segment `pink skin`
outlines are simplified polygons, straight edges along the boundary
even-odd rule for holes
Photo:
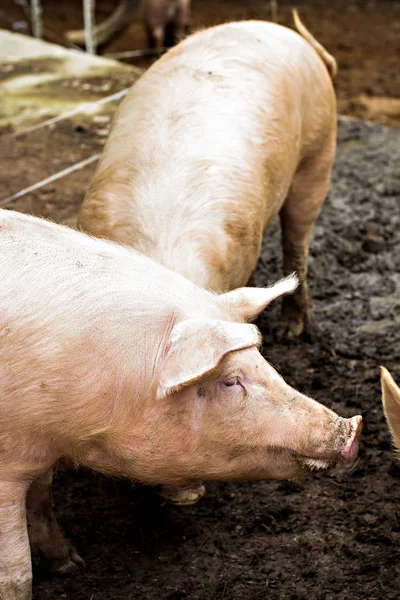
[[[61,457],[102,472],[152,484],[185,485],[206,480],[285,479],[354,459],[361,418],[345,419],[290,387],[258,351],[260,336],[256,327],[244,322],[260,313],[273,299],[296,290],[297,279],[292,276],[268,288],[242,288],[217,297],[139,253],[14,211],[0,211],[0,259],[5,291],[1,297],[2,359],[0,366],[0,594],[5,600],[31,600],[31,567],[29,543],[34,561],[41,556],[59,573],[71,571],[82,562],[69,543],[64,540],[51,512],[51,468]]]
[[[349,422],[350,428],[350,435],[343,449],[342,450],[342,454],[347,461],[353,461],[356,457],[358,452],[359,440],[359,435],[361,431],[362,425],[362,417],[358,415],[351,418]]]
[[[158,414],[144,415],[144,421],[151,424],[151,437],[158,440],[159,452],[149,448],[144,435],[136,468],[143,468],[143,472],[136,472],[134,476],[151,483],[155,480],[168,485],[189,485],[200,480],[234,480],[268,478],[275,479],[292,478],[314,470],[328,469],[338,463],[350,463],[356,457],[362,418],[358,416],[351,419],[343,419],[329,409],[291,388],[253,346],[227,354],[213,373],[186,387],[161,399],[158,408]],[[147,457],[151,455],[151,464],[156,473],[151,473]]]

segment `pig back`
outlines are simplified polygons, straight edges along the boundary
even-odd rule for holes
[[[283,204],[299,161],[322,147],[335,120],[335,100],[331,81],[325,66],[314,50],[297,33],[274,24],[259,22],[243,22],[218,26],[195,34],[171,50],[145,73],[121,105],[103,155],[84,202],[79,219],[80,226],[86,230],[133,246],[194,280],[198,284],[220,291],[245,284],[258,258],[263,231]],[[197,262],[207,265],[206,273]]]

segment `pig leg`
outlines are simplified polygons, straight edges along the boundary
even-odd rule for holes
[[[182,0],[176,4],[178,4],[175,15],[171,21],[167,24],[165,34],[165,47],[171,47],[181,41],[188,32],[189,28],[189,23],[190,3]]]
[[[251,274],[246,284],[246,287],[256,287],[256,280],[255,269]]]
[[[31,600],[32,594],[31,590],[32,572],[26,521],[25,500],[27,485],[23,483],[0,482],[0,598],[4,600]]]
[[[50,571],[61,575],[73,573],[79,567],[83,565],[83,561],[71,545],[64,537],[54,515],[52,508],[52,468],[43,476],[32,483],[28,491],[26,503],[27,507],[28,529],[32,556],[32,560],[37,563],[43,560]]]
[[[157,51],[160,55],[163,47],[165,43],[165,26],[159,26],[154,28],[147,24],[145,24],[146,29],[147,33],[149,47]]]
[[[307,275],[309,246],[312,229],[328,190],[332,166],[334,158],[336,130],[325,150],[316,156],[305,159],[300,165],[295,175],[287,198],[280,212],[283,252],[283,266],[285,276],[295,271],[299,278],[299,285],[294,294],[283,298],[281,324],[277,332],[280,337],[297,337],[305,331],[309,331],[312,324],[312,316],[307,286]]]

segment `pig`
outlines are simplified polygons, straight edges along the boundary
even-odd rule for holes
[[[190,23],[190,10],[191,4],[190,0],[120,0],[112,14],[104,21],[94,27],[93,35],[96,45],[102,45],[106,43],[116,35],[131,25],[135,17],[139,16],[147,32],[149,45],[159,53],[163,50],[164,46],[171,46],[181,39],[187,33]],[[66,33],[67,38],[71,43],[85,45],[85,30],[74,30]]]
[[[328,188],[336,143],[336,106],[331,77],[336,71],[336,62],[308,32],[295,12],[295,22],[301,34],[273,23],[252,21],[225,24],[195,33],[163,56],[141,77],[117,111],[112,130],[80,211],[77,227],[91,234],[131,246],[191,279],[196,284],[215,292],[226,292],[255,281],[253,273],[260,253],[263,234],[277,213],[281,219],[285,276],[297,271],[300,283],[295,293],[283,299],[282,320],[277,334],[294,337],[310,329],[311,317],[306,277],[310,235]],[[193,503],[204,495],[204,486],[195,490],[162,490],[162,496],[177,504]]]
[[[172,46],[181,40],[187,32],[189,27],[190,13],[190,0],[143,0],[141,7],[142,19],[147,32],[150,47],[155,49],[159,54],[166,47]]]
[[[344,419],[327,408],[290,387],[259,353],[260,333],[249,321],[280,295],[292,293],[298,284],[295,275],[266,288],[243,288],[216,295],[136,251],[35,217],[0,209],[0,264],[3,282],[0,291],[0,329],[2,354],[0,364],[0,597],[4,600],[31,600],[31,572],[30,545],[33,559],[41,554],[56,571],[63,573],[82,562],[60,531],[51,509],[51,473],[53,465],[61,459],[105,473],[151,484],[188,485],[205,480],[283,479],[351,462],[357,454],[361,416]]]
[[[387,369],[383,367],[381,369],[381,379],[382,401],[385,416],[392,436],[393,444],[398,453],[400,450],[400,389]]]
[[[306,280],[308,247],[311,230],[327,191],[336,145],[336,103],[330,74],[335,72],[335,60],[291,30],[273,23],[250,21],[225,24],[195,33],[165,54],[136,83],[117,111],[112,130],[80,211],[77,225],[84,231],[131,246],[191,279],[199,285],[215,292],[225,292],[245,285],[254,271],[260,251],[263,232],[277,213],[281,216],[285,275],[296,271],[301,281],[296,293],[286,299],[283,308],[283,321],[286,332],[292,336],[300,335],[311,318]],[[299,30],[304,30],[297,19]]]

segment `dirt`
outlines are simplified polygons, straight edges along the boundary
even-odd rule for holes
[[[386,365],[400,384],[400,135],[396,129],[349,120],[340,120],[338,152],[330,191],[314,231],[310,256],[310,288],[317,327],[312,338],[284,344],[275,342],[273,330],[280,309],[276,304],[258,321],[264,337],[264,354],[290,384],[347,417],[361,412],[365,420],[358,463],[351,471],[338,471],[289,482],[250,482],[238,484],[209,484],[206,497],[193,507],[179,508],[163,504],[156,490],[84,471],[58,471],[54,485],[55,507],[60,523],[86,562],[86,568],[71,579],[55,579],[39,569],[34,576],[34,600],[184,600],[397,600],[400,596],[400,463],[394,457],[380,402],[379,365]],[[340,61],[337,85],[340,111],[361,116],[354,99],[361,95],[400,97],[394,74],[398,57],[399,3],[324,2],[312,1],[297,3],[308,26]],[[102,150],[108,121],[99,119],[97,123],[63,121],[51,132],[40,130],[26,137],[0,139],[0,159],[2,168],[0,199],[72,163]],[[93,165],[14,202],[13,208],[72,224],[93,170]],[[243,7],[236,1],[194,2],[196,19],[209,23],[228,18],[269,17],[269,2],[251,0]],[[257,274],[259,285],[266,285],[282,275],[278,222],[267,231]],[[44,4],[52,29],[58,31],[78,26],[80,2]],[[145,41],[133,39],[130,31],[103,51],[129,49]],[[278,2],[282,21],[289,22],[289,4]],[[105,16],[111,3],[98,1],[100,15]],[[9,3],[7,19],[21,10]]]

